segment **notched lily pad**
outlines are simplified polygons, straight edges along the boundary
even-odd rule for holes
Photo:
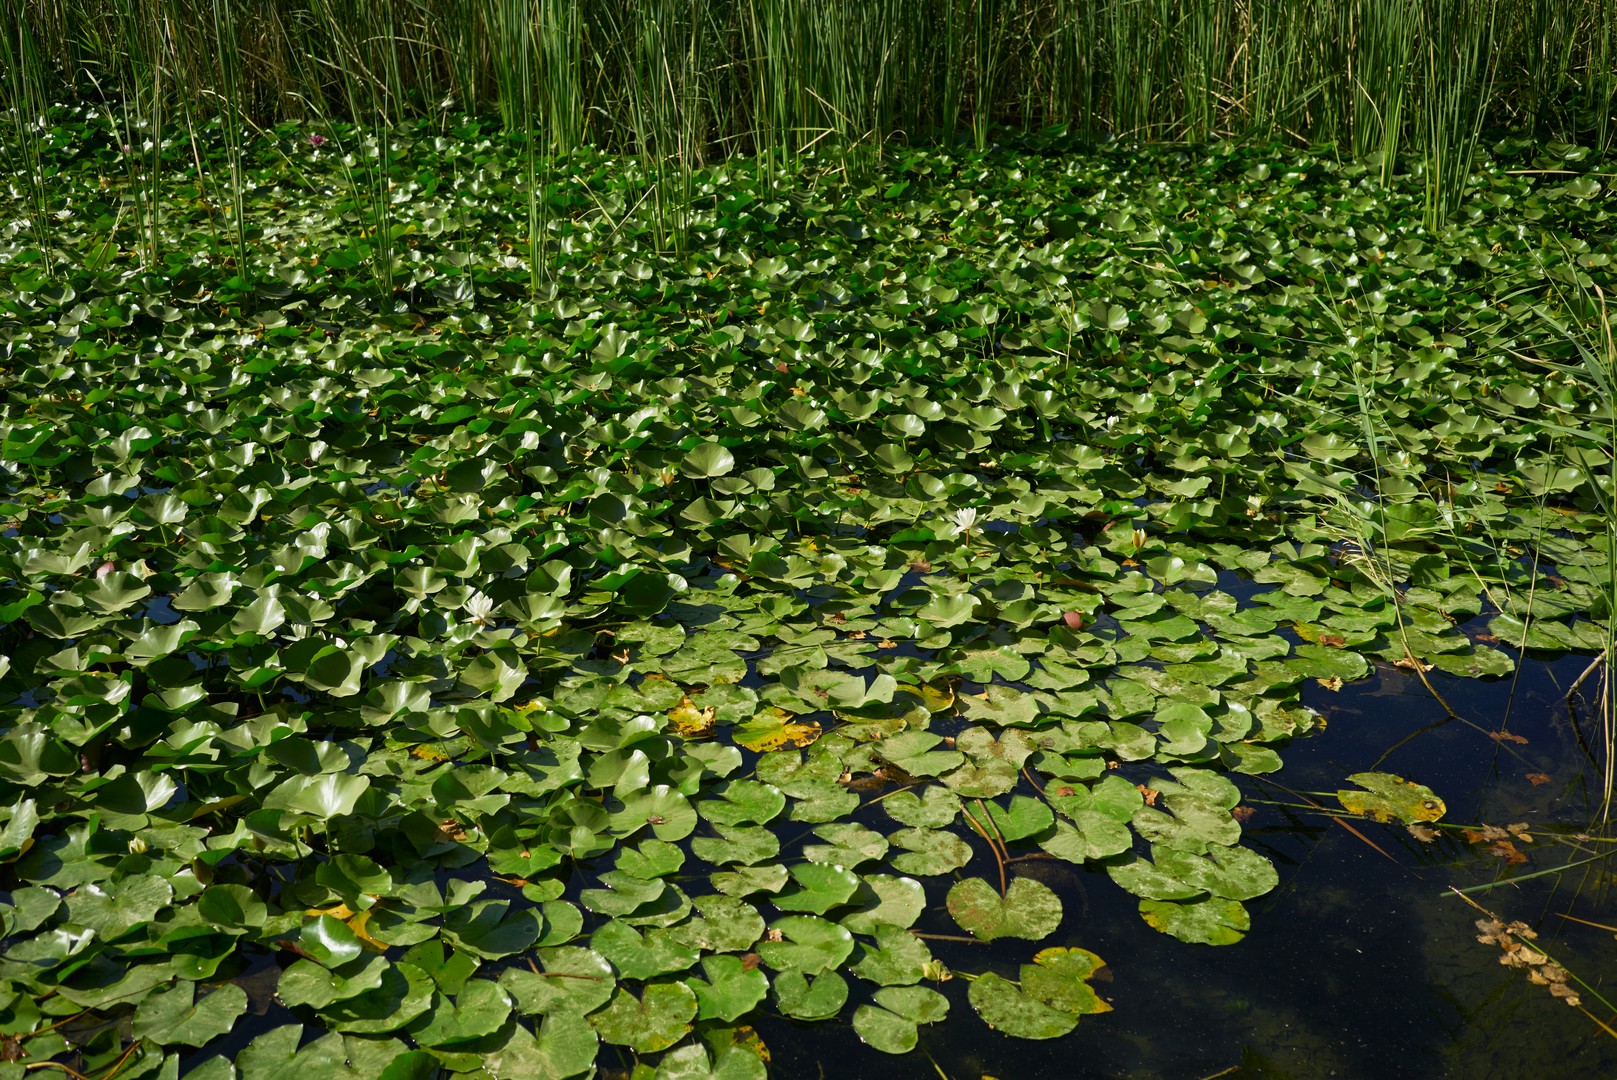
[[[1049,936],[1062,922],[1062,905],[1060,899],[1048,886],[1029,878],[1018,877],[1011,881],[1003,897],[986,881],[980,878],[971,878],[957,882],[948,893],[947,906],[958,925],[983,941],[990,941],[1004,937],[1014,937],[1037,941]]]

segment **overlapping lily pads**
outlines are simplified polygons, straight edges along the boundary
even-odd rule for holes
[[[1476,678],[1508,673],[1514,649],[1597,649],[1611,617],[1599,487],[1611,464],[1578,381],[1523,370],[1546,280],[1588,287],[1603,273],[1601,202],[1498,148],[1461,223],[1441,236],[1418,229],[1419,195],[1370,191],[1361,165],[1262,146],[1099,150],[1041,142],[1011,153],[896,152],[878,167],[902,183],[839,174],[788,192],[745,161],[698,170],[686,252],[658,250],[640,167],[583,150],[557,176],[551,262],[539,288],[512,251],[529,225],[496,196],[523,182],[506,143],[470,121],[450,133],[400,129],[385,160],[397,188],[398,292],[378,304],[363,234],[321,192],[341,163],[290,126],[268,133],[244,165],[253,264],[220,245],[194,168],[218,143],[154,146],[168,242],[158,254],[126,250],[129,161],[85,114],[62,112],[50,147],[68,213],[49,261],[24,230],[0,232],[0,861],[0,1008],[35,1060],[114,1062],[133,1046],[154,1073],[255,1012],[269,1029],[197,1075],[583,1075],[605,1045],[648,1058],[663,1075],[759,1075],[764,1065],[747,1026],[770,1010],[804,1022],[842,1017],[876,1050],[905,1053],[962,998],[996,1031],[1051,1039],[1107,1007],[1088,985],[1101,959],[1074,947],[956,981],[915,930],[930,925],[1021,949],[1070,923],[1056,891],[1004,864],[1027,855],[1106,869],[1151,926],[1191,943],[1237,942],[1276,869],[1242,843],[1241,784],[1279,768],[1285,742],[1318,728],[1335,688],[1391,664]],[[1367,773],[1346,778],[1341,805],[1379,820],[1434,821],[1442,801],[1416,783]],[[1251,200],[1242,176],[1259,164],[1286,176],[1283,198]],[[69,1047],[56,1023],[87,1009],[94,1045]]]

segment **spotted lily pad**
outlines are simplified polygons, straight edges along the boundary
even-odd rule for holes
[[[626,988],[619,987],[607,1006],[589,1016],[589,1021],[604,1042],[625,1046],[639,1053],[649,1053],[664,1049],[679,1041],[688,1032],[699,1007],[697,995],[682,983],[651,983],[638,998]]]
[[[1441,820],[1446,811],[1444,803],[1430,788],[1391,774],[1379,773],[1356,773],[1347,778],[1364,790],[1339,790],[1336,797],[1346,810],[1382,822],[1396,820],[1409,824]]]
[[[1039,941],[1055,931],[1062,919],[1062,902],[1049,887],[1029,878],[1018,877],[1011,881],[1003,897],[986,881],[980,878],[969,878],[958,882],[949,890],[947,906],[958,925],[985,942],[1006,936]]]
[[[1199,900],[1180,901],[1166,900],[1142,900],[1140,904],[1141,917],[1152,927],[1187,942],[1217,945],[1229,945],[1240,941],[1250,927],[1250,916],[1239,901],[1217,897],[1206,897]]]

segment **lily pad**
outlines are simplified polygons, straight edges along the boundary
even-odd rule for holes
[[[1346,778],[1364,790],[1340,790],[1336,797],[1347,811],[1382,822],[1397,820],[1409,825],[1440,820],[1446,812],[1446,806],[1430,788],[1391,774],[1379,773],[1357,773]]]
[[[946,905],[957,924],[981,940],[990,941],[1006,936],[1038,941],[1054,932],[1062,920],[1062,902],[1049,887],[1032,879],[1019,877],[1012,880],[1003,897],[985,880],[971,877],[958,882],[950,889]]]

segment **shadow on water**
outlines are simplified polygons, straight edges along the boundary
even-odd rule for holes
[[[1333,693],[1312,683],[1304,699],[1327,717],[1327,730],[1287,747],[1279,781],[1327,806],[1350,773],[1378,769],[1431,786],[1447,803],[1446,823],[1527,827],[1531,840],[1514,842],[1528,860],[1515,865],[1454,827],[1425,843],[1403,826],[1357,822],[1358,835],[1270,784],[1242,780],[1254,814],[1244,823],[1245,842],[1273,859],[1282,882],[1271,895],[1250,903],[1253,929],[1242,943],[1222,949],[1181,943],[1145,926],[1131,899],[1099,872],[1072,870],[1045,879],[1067,902],[1067,919],[1045,946],[1078,945],[1097,952],[1112,965],[1096,985],[1115,1011],[1087,1018],[1066,1038],[1040,1043],[998,1036],[972,1014],[959,979],[942,987],[953,1003],[949,1021],[923,1029],[920,1050],[896,1059],[869,1051],[846,1024],[808,1026],[769,1019],[758,1023],[780,1077],[896,1078],[900,1077],[1293,1078],[1540,1078],[1617,1075],[1617,1044],[1588,1017],[1500,962],[1500,949],[1477,941],[1479,913],[1447,890],[1499,883],[1472,897],[1506,921],[1521,919],[1541,932],[1537,944],[1599,990],[1614,949],[1610,933],[1560,918],[1560,914],[1617,925],[1604,861],[1511,884],[1504,879],[1560,866],[1586,856],[1561,841],[1590,828],[1598,804],[1599,780],[1567,717],[1564,690],[1588,662],[1576,656],[1549,661],[1526,658],[1519,679],[1479,681],[1428,675],[1459,716],[1451,719],[1414,673],[1383,665],[1368,679]],[[1039,948],[1022,941],[980,945],[930,940],[933,953],[957,971],[1014,973]],[[959,933],[939,907],[945,885],[929,889],[930,910],[920,929]],[[1610,1023],[1599,1002],[1585,992],[1584,1008]]]

